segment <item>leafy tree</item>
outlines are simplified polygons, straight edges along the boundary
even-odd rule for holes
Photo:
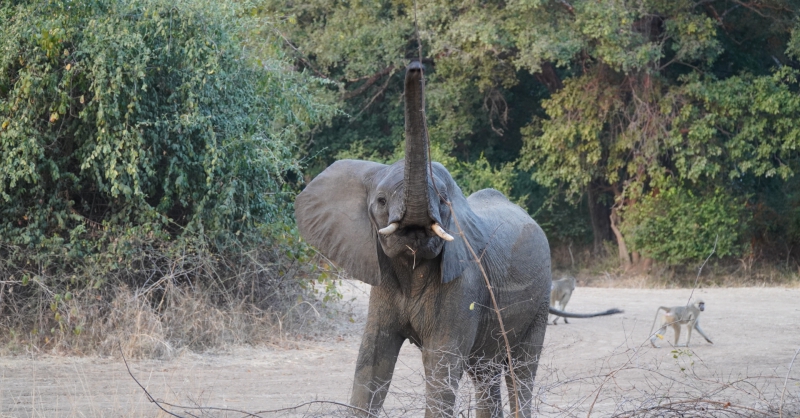
[[[284,15],[278,26],[298,65],[336,82],[346,115],[336,117],[330,127],[320,130],[305,148],[315,159],[315,170],[341,155],[388,159],[402,139],[402,122],[400,69],[408,59],[420,56],[417,29],[428,71],[428,109],[432,143],[459,163],[476,168],[482,155],[488,163],[493,184],[510,184],[514,198],[524,202],[557,241],[571,240],[582,233],[593,237],[593,249],[600,254],[605,240],[616,239],[622,263],[628,266],[651,257],[669,263],[712,250],[713,239],[700,249],[660,251],[626,235],[654,225],[633,214],[661,208],[655,201],[670,196],[685,204],[717,199],[726,202],[711,219],[742,216],[743,225],[751,225],[753,209],[766,202],[762,181],[776,175],[784,183],[796,172],[796,82],[799,2],[793,0],[745,1],[647,0],[643,1],[519,0],[505,2],[405,1],[357,2],[321,1],[303,3],[263,0],[263,10]],[[741,241],[756,232],[749,228],[719,231]],[[560,198],[586,205],[565,216]],[[691,216],[670,220],[686,229],[695,224]],[[745,246],[733,244],[725,254],[735,254]],[[564,222],[587,214],[589,222]],[[519,180],[530,175],[538,185]]]
[[[10,270],[33,276],[54,267],[69,271],[95,259],[103,259],[103,268],[113,271],[144,245],[168,245],[173,240],[193,242],[192,247],[201,249],[242,241],[245,236],[261,241],[259,230],[270,225],[291,224],[289,187],[284,179],[291,173],[299,173],[295,144],[300,134],[332,114],[333,108],[315,100],[319,83],[307,74],[294,72],[277,47],[251,41],[262,34],[269,21],[251,17],[250,10],[239,4],[210,1],[124,0],[112,1],[64,1],[4,3],[0,8],[0,197],[0,238]]]
[[[747,72],[719,79],[714,74],[714,63],[722,58],[720,36],[707,12],[698,12],[692,3],[671,3],[666,7],[653,3],[653,9],[619,17],[619,21],[638,21],[626,36],[619,37],[620,31],[611,31],[614,39],[600,38],[604,43],[587,42],[585,52],[592,58],[583,74],[566,82],[564,88],[542,104],[549,115],[526,128],[529,162],[537,166],[536,179],[547,185],[566,184],[570,193],[612,192],[614,205],[611,209],[611,227],[616,235],[622,263],[630,264],[629,251],[621,229],[636,230],[645,227],[643,217],[624,218],[621,213],[643,202],[679,179],[683,195],[724,188],[731,194],[737,194],[735,180],[744,175],[788,177],[793,174],[792,166],[798,141],[796,122],[800,109],[797,102],[795,72],[785,67],[771,74],[757,75]],[[639,33],[642,19],[658,15],[660,32]],[[681,258],[678,253],[667,256],[662,252],[645,251],[646,255],[666,262]],[[692,229],[693,222],[673,217],[679,228]],[[741,25],[759,23],[758,19],[746,20],[733,9]],[[576,4],[575,13],[586,12],[595,17],[602,16],[599,12],[581,8]],[[788,3],[774,6],[781,10],[793,10]],[[714,240],[708,240],[704,248],[710,254]],[[633,250],[642,249],[642,241],[635,241]],[[768,18],[783,22],[784,17],[775,15]],[[761,36],[775,36],[774,28]],[[677,71],[673,67],[678,65],[690,68]],[[727,215],[723,204],[718,215]],[[636,263],[638,253],[631,253]],[[623,227],[624,222],[637,224]]]

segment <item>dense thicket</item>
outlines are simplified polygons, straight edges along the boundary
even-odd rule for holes
[[[800,244],[800,205],[796,177],[800,139],[800,99],[797,79],[800,54],[800,1],[681,0],[593,1],[574,0],[452,1],[348,1],[316,0],[301,2],[263,0],[262,12],[284,16],[280,28],[288,52],[294,54],[297,65],[338,83],[340,99],[347,111],[305,145],[317,169],[344,155],[387,161],[396,158],[402,137],[401,72],[408,59],[419,56],[418,32],[428,73],[428,112],[435,153],[453,170],[466,192],[490,185],[511,194],[544,224],[553,245],[584,244],[601,253],[607,241],[616,242],[622,264],[647,265],[652,258],[669,266],[704,259],[716,246],[715,255],[793,261]]]
[[[12,309],[9,300],[43,294],[58,318],[59,301],[68,300],[74,292],[110,281],[162,288],[164,276],[177,283],[221,282],[250,267],[253,280],[284,275],[278,259],[299,250],[292,234],[291,204],[294,194],[285,179],[299,176],[296,139],[334,111],[317,100],[320,82],[296,70],[284,59],[267,19],[258,18],[244,5],[213,1],[153,0],[87,1],[55,0],[36,2],[3,2],[0,6],[0,276],[0,311]]]

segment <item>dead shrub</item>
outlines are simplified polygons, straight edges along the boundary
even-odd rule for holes
[[[50,261],[48,268],[37,268],[24,260],[35,259],[33,254],[16,253],[17,263],[0,263],[0,307],[0,353],[48,353],[86,355],[115,355],[121,350],[126,357],[169,358],[182,350],[203,351],[223,349],[230,345],[257,344],[311,329],[309,325],[325,311],[325,300],[339,296],[328,277],[315,270],[316,263],[307,256],[307,248],[276,245],[230,247],[227,251],[214,253],[203,247],[159,247],[150,245],[130,251],[130,258],[117,262],[118,268],[112,269],[96,259],[65,265]]]

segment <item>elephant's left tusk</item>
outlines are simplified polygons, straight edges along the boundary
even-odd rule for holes
[[[438,224],[439,223],[435,223],[431,226],[432,230],[436,233],[436,235],[443,239],[447,241],[453,241],[454,237],[449,234],[442,229]]]
[[[393,233],[397,230],[398,226],[398,222],[394,222],[379,230],[378,232],[384,235],[389,235]]]

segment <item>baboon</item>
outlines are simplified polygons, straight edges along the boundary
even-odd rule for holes
[[[665,334],[667,326],[671,325],[675,334],[675,345],[677,348],[679,339],[681,326],[686,325],[688,330],[687,339],[685,346],[688,347],[690,342],[693,328],[710,343],[713,344],[709,337],[703,332],[699,325],[699,318],[700,312],[704,311],[705,305],[702,300],[698,300],[694,303],[686,306],[676,306],[670,307],[660,306],[657,310],[651,330],[650,342],[656,348],[660,348],[655,342],[656,338],[663,338]],[[658,320],[661,310],[663,310],[661,326],[656,334],[652,334],[655,324]]]
[[[567,304],[576,286],[576,279],[570,275],[557,280],[552,281],[550,296],[550,307],[555,308],[557,301],[560,305],[559,310],[565,310]],[[552,325],[557,325],[557,321],[560,317],[556,315]],[[569,323],[566,317],[564,317],[564,323],[568,324]]]

